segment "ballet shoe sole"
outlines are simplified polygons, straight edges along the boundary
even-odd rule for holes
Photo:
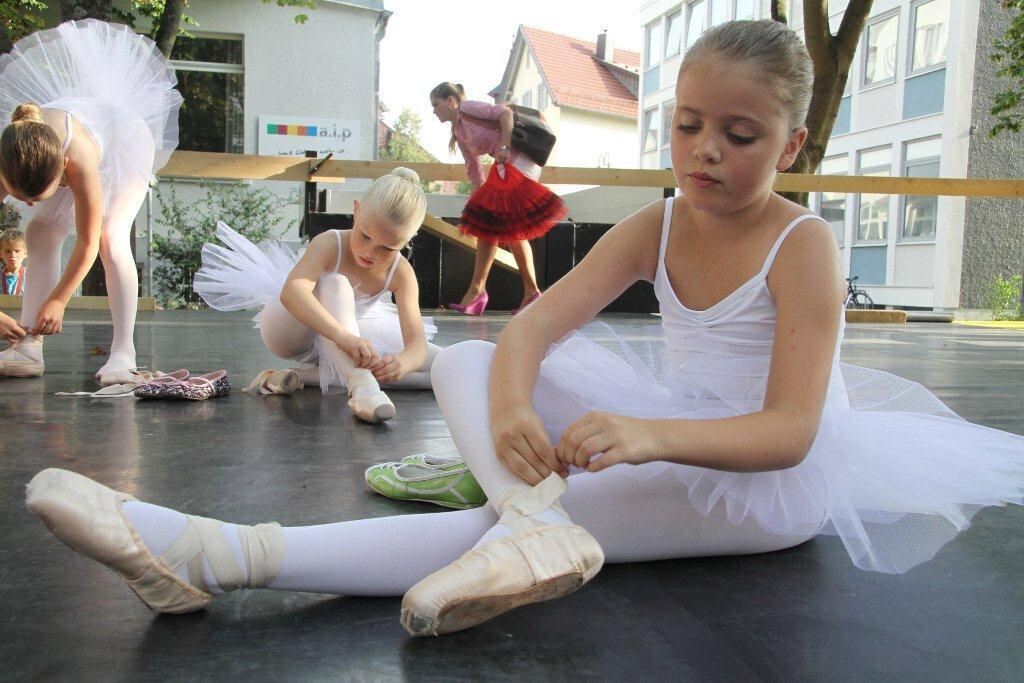
[[[45,367],[43,364],[16,364],[5,368],[0,377],[15,378],[33,378],[43,375]]]
[[[582,573],[574,572],[549,579],[516,594],[473,597],[454,602],[442,609],[436,617],[420,616],[411,609],[403,609],[401,613],[401,624],[411,636],[437,636],[470,628],[523,605],[542,602],[566,596],[574,592],[584,584],[587,580]]]

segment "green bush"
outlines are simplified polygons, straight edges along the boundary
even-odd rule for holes
[[[987,301],[987,307],[991,309],[994,320],[1019,320],[1024,319],[1024,306],[1021,301],[1022,289],[1022,275],[1018,274],[1009,278],[998,276],[990,283]]]
[[[205,304],[192,290],[193,279],[201,264],[201,251],[204,243],[215,242],[216,223],[219,219],[255,243],[281,235],[284,229],[277,229],[282,220],[277,213],[284,207],[298,203],[298,196],[282,197],[261,188],[253,188],[243,183],[231,184],[203,182],[199,185],[205,192],[204,198],[197,202],[186,202],[177,196],[177,186],[172,182],[167,190],[156,194],[159,210],[156,224],[167,227],[166,234],[154,234],[152,240],[153,254],[158,263],[153,270],[155,294],[165,308],[200,308]]]
[[[0,231],[12,228],[18,228],[20,224],[20,213],[14,208],[4,203],[0,202]]]

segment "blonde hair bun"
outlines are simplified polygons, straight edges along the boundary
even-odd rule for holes
[[[420,181],[418,173],[411,169],[404,167],[395,167],[389,174],[397,176],[410,182],[418,185]]]
[[[12,123],[23,121],[31,121],[43,123],[42,113],[40,107],[33,103],[23,103],[15,108],[11,118]]]

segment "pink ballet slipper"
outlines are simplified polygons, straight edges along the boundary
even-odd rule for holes
[[[522,304],[519,308],[514,309],[510,312],[513,316],[517,314],[526,308],[534,302],[540,298],[542,292],[538,291],[530,295]]]
[[[482,314],[486,308],[489,298],[488,293],[484,290],[467,305],[453,303],[449,305],[450,309],[464,314],[477,316]]]

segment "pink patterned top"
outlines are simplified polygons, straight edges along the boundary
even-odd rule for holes
[[[484,183],[484,175],[479,156],[483,154],[494,156],[499,151],[501,136],[498,127],[498,120],[505,106],[478,101],[465,100],[459,104],[460,112],[477,119],[494,122],[493,127],[486,127],[471,119],[460,116],[455,125],[455,135],[457,144],[464,158],[469,180],[476,185]]]

